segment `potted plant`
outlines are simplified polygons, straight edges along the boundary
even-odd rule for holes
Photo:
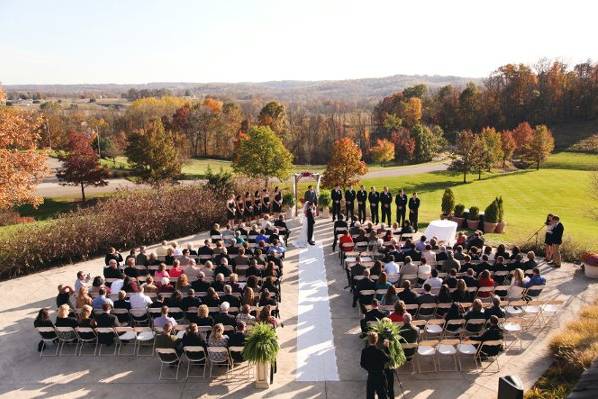
[[[318,203],[321,213],[322,216],[326,218],[329,217],[329,208],[332,201],[331,198],[330,192],[326,190],[322,190],[324,191],[321,191],[318,197]]]
[[[583,267],[586,277],[595,279],[598,278],[598,253],[592,252],[585,252],[581,257]]]
[[[504,233],[505,227],[506,227],[506,223],[504,220],[504,214],[503,201],[502,196],[500,196],[496,198],[498,206],[498,222],[496,227],[495,232],[500,234]]]
[[[459,227],[463,226],[464,219],[465,221],[464,214],[465,206],[462,204],[457,204],[454,208],[454,213],[452,218],[451,219],[458,224],[458,228]]]
[[[292,218],[294,216],[293,212],[294,212],[295,199],[292,193],[285,193],[283,196],[283,206],[288,208],[287,209],[287,216],[288,218]]]
[[[399,326],[395,324],[388,318],[382,318],[370,324],[370,331],[376,332],[379,337],[379,345],[383,345],[384,340],[387,339],[389,342],[388,352],[389,356],[389,361],[386,367],[391,369],[395,369],[399,368],[405,364],[407,360],[403,349],[401,343],[406,341],[400,336],[400,330]],[[367,336],[365,339],[367,345]]]
[[[467,224],[468,228],[474,230],[478,228],[479,224],[479,208],[474,206],[473,206],[469,208],[469,210],[467,220]]]
[[[441,207],[442,211],[442,214],[440,215],[441,219],[445,219],[449,217],[453,211],[453,210],[455,206],[455,198],[453,193],[451,189],[447,188],[444,192],[442,199]]]
[[[495,198],[488,206],[485,210],[484,215],[484,233],[494,233],[498,222],[498,202]]]
[[[280,348],[277,335],[275,330],[269,323],[257,323],[247,334],[242,355],[245,360],[252,364],[256,364],[256,376],[255,387],[261,389],[269,387],[270,376],[269,373],[270,369],[269,365],[275,361]]]

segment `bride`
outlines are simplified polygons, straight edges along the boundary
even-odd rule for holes
[[[299,220],[301,227],[298,237],[293,241],[293,245],[298,248],[303,248],[307,247],[308,243],[307,238],[308,225],[307,221],[306,212],[312,204],[307,200],[303,205],[301,212],[298,212]]]

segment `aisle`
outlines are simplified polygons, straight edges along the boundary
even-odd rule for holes
[[[296,381],[339,381],[332,329],[329,296],[325,270],[323,249],[319,244],[300,250],[298,268],[299,280],[298,303],[297,344],[297,364]]]

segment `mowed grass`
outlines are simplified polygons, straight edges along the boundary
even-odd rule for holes
[[[592,154],[569,152],[560,152],[550,156],[545,163],[540,166],[544,168],[563,169],[588,170],[598,170],[598,154]]]
[[[473,180],[466,184],[462,184],[462,175],[450,172],[438,172],[391,178],[364,179],[363,183],[368,187],[374,184],[378,190],[387,185],[395,192],[402,187],[409,193],[417,191],[421,197],[420,221],[426,223],[439,218],[441,198],[446,187],[453,189],[457,203],[462,203],[467,207],[478,206],[482,212],[496,196],[503,196],[507,227],[506,234],[490,234],[489,238],[498,241],[517,242],[528,237],[543,225],[547,213],[558,214],[565,226],[565,235],[578,241],[588,248],[598,248],[598,223],[592,219],[589,210],[592,199],[590,192],[590,179],[592,172],[579,170],[551,169],[542,169],[538,171],[533,170],[521,171],[505,174],[485,175],[482,180]]]

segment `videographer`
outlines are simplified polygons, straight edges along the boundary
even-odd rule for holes
[[[378,347],[378,334],[374,332],[368,332],[368,346],[362,350],[360,364],[368,373],[366,393],[366,399],[374,399],[376,394],[379,399],[387,399],[387,382],[385,374],[385,364],[389,361],[388,348],[389,344],[388,340],[384,340],[383,344],[384,350]]]
[[[90,280],[91,278],[89,273],[85,274],[82,270],[77,273],[77,279],[74,286],[75,290],[75,292],[79,292],[80,287],[88,287],[89,289],[90,284]]]

